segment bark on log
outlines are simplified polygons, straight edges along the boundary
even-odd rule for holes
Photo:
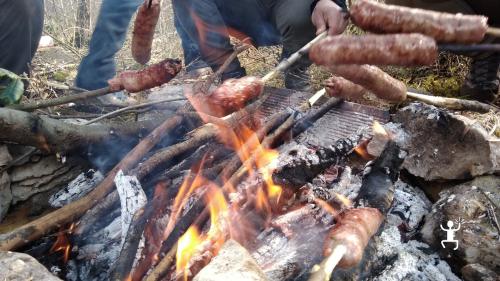
[[[84,126],[53,119],[45,116],[40,116],[25,112],[6,108],[0,108],[0,138],[0,142],[14,143],[28,146],[32,146],[46,152],[65,152],[94,143],[98,143],[106,140],[123,138],[138,137],[139,133],[146,133],[157,127],[162,120],[154,120],[122,124],[118,125],[102,125]]]

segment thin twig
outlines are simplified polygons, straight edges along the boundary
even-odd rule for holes
[[[134,105],[122,108],[100,116],[84,123],[82,124],[84,125],[88,125],[99,121],[107,118],[114,117],[128,111],[140,108],[142,108],[162,103],[176,101],[185,100],[187,99],[183,97],[179,97],[177,98],[171,98],[160,100],[145,103],[136,105]]]

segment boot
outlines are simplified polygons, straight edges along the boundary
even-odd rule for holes
[[[310,92],[312,89],[310,83],[310,75],[308,70],[308,66],[297,66],[285,72],[285,88],[305,92]]]
[[[469,72],[461,89],[461,95],[473,99],[484,102],[493,102],[498,98],[500,81],[500,53],[483,53],[474,56]]]

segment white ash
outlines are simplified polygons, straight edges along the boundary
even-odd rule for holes
[[[432,205],[430,201],[420,189],[411,186],[399,180],[398,180],[395,185],[394,199],[392,207],[387,218],[389,224],[394,225],[399,225],[404,224],[408,229],[410,231],[416,230],[421,224],[425,216],[431,211]]]
[[[91,169],[91,170],[80,174],[63,189],[52,195],[49,200],[49,204],[53,207],[59,208],[64,206],[81,198],[89,193],[97,184],[101,182],[104,178],[101,172],[95,171]]]
[[[122,215],[121,213],[122,231],[122,239],[121,245],[123,245],[129,229],[133,217],[137,210],[138,210],[145,206],[147,202],[147,197],[143,190],[139,181],[136,176],[125,176],[121,169],[117,174],[114,180],[116,185],[120,200]]]
[[[394,226],[387,226],[380,236],[375,238],[376,244],[376,255],[374,258],[385,261],[390,260],[394,261],[376,275],[369,279],[375,281],[392,281],[409,280],[440,281],[461,281],[451,270],[448,264],[440,259],[436,253],[430,253],[432,250],[429,245],[413,240],[406,243],[402,242],[398,228]]]

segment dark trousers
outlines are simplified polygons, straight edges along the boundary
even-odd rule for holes
[[[214,69],[218,68],[233,51],[228,34],[232,32],[236,32],[250,37],[256,46],[265,46],[283,44],[283,56],[287,56],[300,48],[315,37],[315,28],[311,21],[311,12],[310,7],[313,0],[173,0],[173,5],[178,23],[178,29],[182,29],[180,33],[182,40],[195,44],[196,48],[190,48],[191,52],[199,51],[202,60]],[[297,65],[309,65],[309,60],[305,59]],[[229,70],[239,67],[239,63],[235,61]],[[182,39],[183,33],[186,37]]]
[[[43,30],[44,8],[44,4],[43,0],[0,0],[0,67],[11,71],[15,73],[20,74],[24,72],[29,74],[30,64],[32,59],[35,54]]]

